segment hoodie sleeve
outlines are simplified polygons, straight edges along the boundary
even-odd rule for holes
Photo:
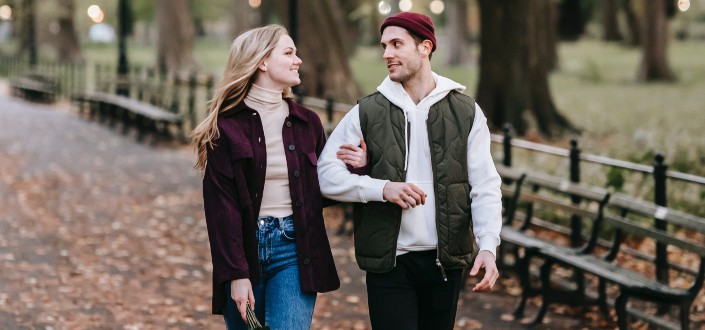
[[[500,233],[502,224],[501,215],[501,179],[495,167],[490,151],[490,134],[486,119],[480,107],[476,103],[475,119],[470,133],[468,137],[468,148],[467,157],[469,182],[471,186],[471,201],[472,218],[475,237],[480,251],[487,250],[491,252],[496,256],[496,249],[500,242]]]
[[[324,197],[345,202],[358,202],[383,201],[383,189],[388,180],[374,179],[367,175],[352,174],[344,162],[337,158],[336,153],[341,145],[348,144],[358,145],[362,136],[359,118],[359,109],[357,104],[344,117],[331,134],[320,156],[318,166],[318,173],[321,192]]]

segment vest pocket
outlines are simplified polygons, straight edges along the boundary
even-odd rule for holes
[[[472,228],[472,222],[469,191],[469,185],[466,183],[456,183],[448,186],[447,195],[448,193],[447,205],[449,212],[447,220],[449,230],[447,239],[448,249],[448,255],[459,257],[469,254],[473,251],[473,246],[474,236]]]

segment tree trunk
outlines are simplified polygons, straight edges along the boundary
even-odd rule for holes
[[[645,2],[645,15],[642,27],[643,34],[642,51],[642,61],[637,76],[638,80],[643,81],[674,81],[675,77],[668,63],[667,56],[668,22],[667,23],[665,0],[650,0]]]
[[[367,44],[374,46],[379,46],[381,36],[380,29],[382,21],[381,15],[379,12],[377,4],[379,2],[375,0],[368,0],[371,4],[371,12],[368,16],[369,32],[368,40]]]
[[[83,55],[81,51],[73,19],[75,6],[73,0],[58,0],[58,7],[59,9],[57,15],[58,16],[59,32],[56,41],[57,54],[59,62],[72,63],[83,61]]]
[[[347,49],[343,23],[345,14],[335,0],[298,0],[298,40],[295,40],[303,64],[300,71],[302,80],[299,92],[303,95],[325,98],[332,97],[335,101],[353,102],[360,97],[360,91],[355,81],[348,63],[349,50]],[[289,28],[288,1],[277,0],[282,4],[275,7],[280,19]]]
[[[621,0],[622,9],[624,10],[625,15],[630,34],[629,44],[632,46],[637,46],[641,44],[641,28],[638,17],[633,7],[633,0]]]
[[[530,108],[535,118],[539,131],[549,137],[563,132],[571,126],[566,118],[559,113],[552,99],[548,79],[548,74],[555,64],[557,60],[555,38],[551,41],[551,35],[554,30],[553,20],[544,18],[547,16],[551,18],[554,8],[552,0],[535,0],[530,3],[527,16],[528,20],[528,26],[526,30],[528,34],[528,81]]]
[[[493,0],[480,0],[481,32],[480,76],[478,85],[477,100],[485,112],[492,127],[497,128],[509,122],[520,135],[526,134],[529,127],[524,115],[527,110],[537,121],[537,127],[544,135],[551,136],[572,127],[567,120],[559,113],[552,102],[548,81],[548,64],[546,60],[554,44],[550,42],[551,20],[545,20],[546,14],[550,14],[551,0],[536,0],[532,1],[518,0],[497,1]]]
[[[603,0],[603,28],[604,30],[603,39],[607,41],[619,41],[624,40],[620,31],[617,16],[618,18],[619,7],[617,3],[618,0]]]
[[[247,1],[241,0],[232,0],[231,3],[233,7],[232,9],[231,22],[231,34],[233,38],[238,36],[249,29],[253,28],[252,19],[253,11],[250,7]]]
[[[465,0],[450,0],[446,2],[447,4],[447,20],[448,38],[450,41],[448,44],[448,65],[459,65],[467,63],[470,61],[469,41],[468,31],[467,33],[468,19],[467,4]]]
[[[23,1],[17,0],[14,3],[14,8],[20,8],[17,14],[17,29],[19,36],[19,44],[15,54],[15,56],[23,56],[27,53],[31,65],[35,65],[37,60],[37,32],[35,0],[27,0]]]
[[[539,38],[539,42],[545,41],[544,48],[544,58],[546,62],[546,65],[549,71],[553,71],[558,68],[558,57],[557,53],[558,33],[558,9],[554,2],[550,1],[548,3],[538,4],[537,5],[545,7],[544,11],[548,13],[540,13],[541,16],[549,17],[545,24],[545,37]]]
[[[195,67],[195,62],[193,52],[194,28],[189,6],[188,0],[158,0],[156,8],[156,19],[158,28],[156,68],[163,73],[174,71],[189,70]]]
[[[561,40],[574,41],[578,39],[583,34],[587,22],[587,18],[580,5],[580,0],[563,0],[559,6],[558,30],[558,34]]]

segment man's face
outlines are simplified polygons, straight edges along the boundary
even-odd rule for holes
[[[383,31],[381,40],[381,44],[384,49],[383,58],[386,62],[389,73],[390,79],[396,82],[403,83],[415,77],[422,68],[422,55],[419,48],[424,46],[421,44],[417,45],[414,39],[406,29],[396,26],[388,26]]]

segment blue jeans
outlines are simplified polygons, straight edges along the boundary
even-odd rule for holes
[[[262,275],[260,283],[253,288],[253,292],[255,299],[255,314],[262,325],[270,326],[271,330],[280,329],[310,329],[316,297],[316,293],[303,293],[300,286],[294,227],[292,215],[283,218],[263,217],[258,218],[258,252]],[[230,293],[230,283],[223,286],[226,291],[227,300],[224,315],[227,330],[234,330],[247,329],[247,325],[243,321]]]

